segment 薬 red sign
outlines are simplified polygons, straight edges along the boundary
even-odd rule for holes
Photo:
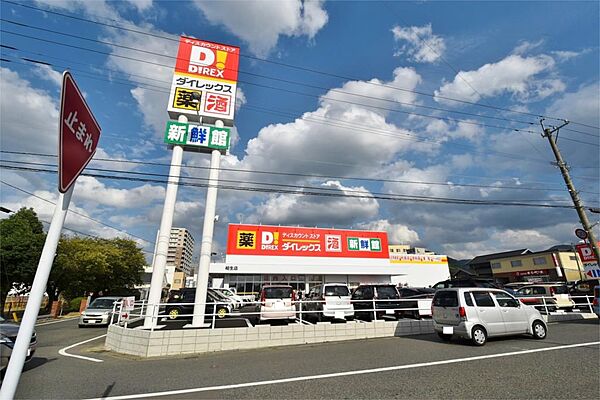
[[[101,129],[70,73],[66,70],[63,74],[63,80],[61,96],[61,106],[59,124],[59,158],[58,162],[59,182],[59,191],[65,193],[72,185],[94,155],[101,133]]]
[[[175,74],[195,75],[220,80],[235,82],[237,81],[240,50],[239,47],[205,41],[181,36],[179,46],[175,69]]]
[[[227,255],[290,256],[313,257],[375,258],[380,259],[389,259],[387,232],[346,230],[276,226],[229,224]]]

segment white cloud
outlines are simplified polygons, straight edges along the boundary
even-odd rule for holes
[[[63,87],[62,86],[63,74],[53,69],[49,66],[45,65],[38,65],[33,71],[37,76],[54,84],[59,88]]]
[[[317,33],[328,21],[328,15],[322,6],[322,1],[298,0],[249,2],[251,1],[226,1],[222,2],[194,0],[195,6],[203,12],[209,22],[216,24],[221,24],[238,37],[248,43],[250,51],[259,56],[264,57],[275,47],[280,36],[288,36],[293,37],[306,36],[312,40]]]
[[[564,62],[591,52],[592,50],[588,48],[578,52],[574,51],[552,51],[551,54],[552,54],[556,57],[559,62]]]
[[[130,4],[135,7],[138,12],[142,12],[147,10],[153,6],[153,0],[125,0]]]
[[[76,199],[85,200],[95,203],[95,204],[121,208],[139,209],[160,200],[164,199],[165,191],[164,186],[154,186],[149,184],[127,189],[122,189],[110,188],[93,177],[83,176],[78,179],[75,189],[75,195]]]
[[[413,26],[405,27],[395,26],[392,30],[395,41],[407,42],[394,54],[397,56],[406,54],[408,59],[420,63],[433,63],[443,56],[446,48],[445,42],[443,38],[432,33],[432,26],[430,24],[420,27]]]
[[[57,154],[58,139],[57,126],[59,111],[55,102],[55,98],[44,91],[33,88],[29,82],[21,78],[18,73],[6,68],[0,68],[0,112],[1,116],[0,120],[2,149],[26,152],[34,152],[48,154]],[[18,96],[11,96],[11,94],[18,93]],[[26,128],[23,126],[26,121]]]
[[[379,231],[385,231],[388,235],[388,242],[391,244],[411,244],[413,245],[419,243],[419,234],[405,225],[391,223],[387,220],[381,219],[365,223],[359,224],[358,228],[366,230]]]
[[[267,224],[301,224],[307,226],[328,225],[348,226],[353,221],[362,220],[375,217],[379,210],[379,204],[364,187],[345,187],[338,181],[328,181],[321,184],[321,188],[326,189],[326,193],[335,194],[342,197],[322,197],[318,196],[283,194],[270,196],[267,201],[257,206],[255,214],[249,218],[253,222]]]
[[[444,97],[476,102],[483,98],[496,96],[508,93],[523,101],[534,98],[544,98],[554,93],[565,90],[565,84],[557,79],[547,79],[539,78],[539,74],[551,72],[555,65],[554,59],[546,55],[527,57],[512,54],[496,63],[486,64],[474,71],[460,71],[452,82],[444,83],[435,93],[435,101],[456,104],[440,97]]]
[[[535,49],[540,47],[543,43],[544,45],[544,41],[545,40],[541,39],[536,42],[523,41],[513,50],[513,54],[522,55],[523,55]]]
[[[86,0],[36,0],[36,3],[39,3],[51,8],[57,8],[66,10],[73,12],[80,10],[92,17],[111,19],[119,19],[118,13],[110,6],[108,1],[104,0],[92,0],[94,1]]]
[[[600,119],[600,84],[596,82],[580,87],[577,91],[565,93],[562,97],[553,102],[547,109],[546,114],[557,117],[588,124],[597,127]]]

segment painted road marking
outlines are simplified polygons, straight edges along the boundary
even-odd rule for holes
[[[68,350],[75,347],[107,336],[108,335],[104,334],[81,342],[76,343],[59,350],[58,353],[63,356],[77,358],[89,361],[96,362],[103,362],[103,360],[93,358],[84,356],[67,353],[66,350]]]
[[[41,326],[53,324],[69,321],[71,321],[79,318],[79,316],[75,316],[77,317],[72,317],[66,318],[56,321],[41,323],[35,325],[37,326]]]
[[[89,400],[118,400],[165,396],[183,395],[193,393],[225,390],[269,385],[294,382],[341,377],[376,373],[418,368],[441,365],[512,356],[557,350],[574,348],[587,346],[600,345],[600,341],[595,342],[591,342],[568,345],[558,346],[512,352],[470,357],[429,362],[378,368],[315,375],[286,378],[271,380],[250,382],[235,384],[194,388],[150,393],[105,397]]]

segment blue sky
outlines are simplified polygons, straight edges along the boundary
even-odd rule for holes
[[[61,72],[70,68],[103,129],[96,160],[89,166],[113,171],[96,173],[165,180],[148,174],[168,174],[168,165],[171,153],[162,142],[167,116],[166,107],[179,34],[241,47],[235,138],[230,155],[222,158],[222,183],[231,187],[260,187],[257,182],[314,192],[320,188],[335,197],[220,189],[218,198],[215,252],[224,251],[227,223],[234,222],[387,230],[391,242],[424,246],[456,258],[526,247],[536,250],[577,240],[572,233],[579,225],[575,210],[538,206],[571,204],[547,141],[540,136],[538,114],[575,121],[561,131],[559,144],[587,206],[599,207],[599,2],[369,2],[271,1],[215,2],[50,0],[1,4],[2,34],[2,50],[0,106],[1,147],[5,151],[55,155]],[[164,200],[164,183],[80,177],[70,208],[118,230],[71,213],[65,226],[85,233],[105,237],[129,234],[151,252]],[[56,201],[56,175],[3,168],[0,203],[9,208],[34,207],[42,219],[49,221],[54,207],[40,198]],[[186,226],[200,243],[206,191],[202,187],[182,186],[179,190],[174,226]],[[382,199],[398,195],[473,200],[477,201],[536,203],[535,207],[454,204]],[[208,155],[184,154],[186,183],[207,177]],[[2,153],[5,165],[33,166],[22,162],[55,164],[52,157]],[[49,67],[24,61],[23,57],[53,64]],[[558,119],[546,119],[547,125],[558,124]],[[116,25],[130,29],[116,29],[102,24]],[[291,173],[284,176],[260,172]]]

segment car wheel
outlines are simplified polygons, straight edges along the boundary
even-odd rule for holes
[[[451,340],[452,336],[453,335],[448,334],[440,333],[442,332],[437,332],[438,336],[444,341],[449,342]]]
[[[542,322],[538,321],[534,321],[532,325],[532,327],[533,337],[536,339],[541,340],[546,338],[547,332],[545,325]]]
[[[487,340],[487,334],[484,328],[480,326],[475,326],[472,331],[472,340],[473,344],[477,346],[484,346]]]
[[[85,326],[86,325],[80,324],[78,324],[78,328],[84,328]]]
[[[176,319],[181,313],[181,310],[178,308],[177,307],[170,309],[168,312],[168,318],[172,320]]]
[[[411,317],[414,319],[418,319],[417,320],[421,319],[420,314],[418,310],[413,310],[412,313]]]
[[[227,314],[227,309],[223,308],[219,308],[216,313],[216,316],[220,319],[225,318],[225,317]]]

